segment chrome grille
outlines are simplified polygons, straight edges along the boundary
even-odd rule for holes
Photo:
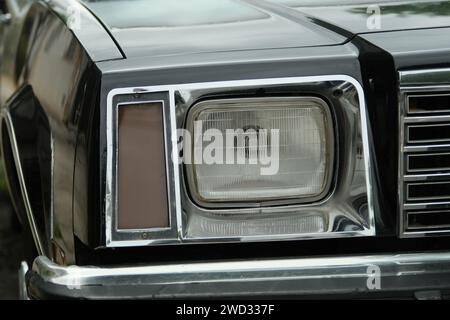
[[[400,237],[410,237],[428,235],[450,235],[450,91],[443,87],[412,87],[402,88],[400,99],[400,143],[401,153],[399,164]]]

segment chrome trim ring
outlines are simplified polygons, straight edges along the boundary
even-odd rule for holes
[[[106,159],[105,216],[106,231],[105,238],[107,247],[122,247],[195,242],[242,241],[284,240],[362,236],[375,236],[375,221],[373,193],[373,177],[369,146],[368,120],[363,88],[357,80],[347,75],[331,75],[325,76],[278,78],[209,82],[137,87],[111,89],[107,96],[106,123],[106,137],[107,155]],[[167,182],[169,186],[174,191],[175,198],[177,238],[155,239],[123,239],[119,241],[113,237],[112,219],[115,213],[114,194],[114,153],[114,125],[113,118],[115,105],[113,100],[115,96],[131,94],[167,93],[169,98],[170,118],[166,120],[171,129],[171,136],[167,139],[172,143],[171,150],[177,150],[176,113],[175,93],[179,91],[214,89],[246,88],[279,85],[295,85],[315,82],[346,82],[352,85],[358,94],[357,104],[360,110],[360,118],[357,125],[361,127],[362,145],[362,162],[364,166],[363,173],[365,177],[365,185],[367,197],[367,223],[362,226],[361,230],[351,231],[329,232],[306,234],[291,234],[270,236],[269,240],[267,236],[257,236],[239,237],[231,239],[207,238],[188,239],[183,236],[183,215],[181,203],[182,186],[180,182],[180,172],[178,155],[175,151],[171,156],[173,165],[174,179]]]

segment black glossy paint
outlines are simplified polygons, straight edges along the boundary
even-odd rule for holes
[[[328,1],[282,0],[256,1],[250,0],[239,2],[228,0],[211,1],[203,0],[187,1],[180,3],[175,0],[162,0],[156,1],[136,0],[132,2],[112,0],[92,1],[85,1],[92,11],[103,19],[127,57],[175,55],[195,53],[282,48],[293,48],[315,46],[337,45],[346,41],[356,34],[385,32],[427,28],[450,27],[450,1],[340,1],[336,0]],[[368,22],[374,13],[369,6],[374,4],[378,5],[381,14],[379,26],[373,27]]]
[[[450,67],[450,28],[436,28],[438,29],[410,30],[395,32],[377,33],[361,35],[361,37],[388,52],[393,56],[397,70],[407,69]]]
[[[12,120],[12,124],[15,129],[15,138],[17,142],[21,165],[24,178],[27,182],[27,192],[33,211],[40,238],[43,239],[43,245],[48,255],[51,251],[50,236],[52,190],[51,189],[51,161],[52,163],[50,128],[47,117],[39,102],[34,95],[31,86],[28,85],[20,89],[19,93],[9,106],[9,110]],[[13,193],[20,193],[16,186]],[[2,137],[5,133],[6,132],[2,132]],[[22,218],[21,221],[27,221]],[[16,203],[16,207],[20,206]]]
[[[354,34],[385,32],[429,28],[437,28],[450,26],[450,2],[447,0],[438,0],[434,1],[426,0],[411,0],[407,1],[399,0],[364,0],[268,0],[275,3],[286,5],[305,14],[313,19],[317,19],[331,24],[349,31]],[[371,5],[377,5],[381,14],[381,18],[379,28],[368,28],[368,18],[377,13]]]
[[[83,48],[92,61],[103,61],[117,59],[122,59],[124,55],[120,48],[116,44],[115,40],[110,34],[107,28],[104,28],[102,22],[88,12],[81,2],[66,0],[50,0],[45,3],[65,24],[66,28],[70,29],[78,41],[83,44]]]
[[[288,17],[276,12],[262,9],[244,2],[238,2],[231,0],[220,0],[216,1],[200,0],[179,2],[175,0],[168,0],[148,1],[138,0],[131,3],[127,1],[111,1],[89,2],[88,6],[106,22],[115,38],[127,57],[176,55],[194,53],[271,49],[334,45],[346,42],[346,38],[307,21],[301,14],[294,11],[292,16]]]
[[[73,263],[75,259],[73,239],[73,185],[75,153],[78,131],[78,118],[82,108],[90,108],[86,104],[90,103],[88,98],[94,88],[88,85],[87,78],[91,81],[100,78],[95,73],[95,66],[72,32],[66,28],[63,20],[44,3],[36,2],[28,9],[15,16],[12,24],[5,29],[8,36],[2,46],[9,58],[2,61],[0,68],[1,72],[0,85],[2,106],[9,110],[16,133],[21,162],[33,209],[40,232],[45,240],[46,253],[60,263]],[[53,213],[53,231],[49,222]]]
[[[175,6],[173,1],[159,1],[155,11],[142,10],[148,7],[148,3],[140,0],[132,1],[132,7],[125,1],[92,2],[86,1],[85,5],[100,17],[98,21],[87,9],[82,9],[82,19],[87,28],[69,29],[66,7],[70,0],[52,0],[47,3],[37,2],[12,21],[10,26],[0,27],[3,37],[0,44],[0,105],[10,108],[18,135],[24,161],[31,164],[26,170],[27,181],[33,188],[37,214],[48,220],[49,202],[53,206],[54,234],[49,247],[58,254],[52,257],[60,263],[114,263],[208,258],[215,259],[222,258],[357,253],[438,249],[449,248],[450,242],[443,240],[400,240],[396,238],[398,129],[397,124],[398,70],[437,67],[450,67],[450,37],[448,1],[406,1],[382,4],[382,30],[367,30],[367,4],[314,8],[316,1],[286,0],[231,2],[227,0],[217,2],[197,0],[199,11],[183,5]],[[311,76],[343,73],[353,77],[363,84],[368,108],[376,176],[374,191],[378,193],[380,201],[376,204],[378,230],[383,239],[352,239],[265,243],[261,244],[190,245],[183,248],[171,247],[104,250],[104,218],[106,129],[105,124],[106,96],[113,88],[216,81],[301,76]],[[49,152],[53,148],[53,192],[49,195]],[[216,13],[222,6],[232,9],[228,12]],[[44,222],[41,230],[51,239]],[[326,0],[331,6],[338,1]],[[30,99],[18,99],[24,95]]]
[[[399,151],[398,144],[399,139],[398,132],[398,120],[397,77],[392,56],[388,53],[357,36],[352,42],[358,47],[363,83],[371,130],[370,135],[370,143],[373,147],[371,155],[374,161],[375,176],[377,180],[373,191],[379,194],[379,202],[375,204],[377,227],[377,234],[388,234],[392,235],[396,233],[397,197],[397,174],[398,170],[397,155]]]

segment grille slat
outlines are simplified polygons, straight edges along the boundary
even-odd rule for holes
[[[427,181],[435,181],[450,180],[450,172],[442,173],[427,173],[423,174],[422,172],[419,174],[408,174],[403,176],[403,181],[406,182]]]

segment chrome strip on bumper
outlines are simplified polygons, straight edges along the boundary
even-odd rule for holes
[[[108,298],[115,288],[119,296],[122,289],[127,288],[127,296],[133,296],[135,291],[137,297],[181,297],[216,296],[229,297],[270,295],[313,296],[377,293],[384,294],[399,292],[413,292],[431,290],[450,291],[450,252],[436,253],[386,255],[287,259],[257,260],[224,262],[190,263],[121,267],[81,267],[75,266],[63,267],[55,264],[45,257],[41,256],[36,259],[33,266],[33,274],[45,283],[64,287],[74,292],[95,288],[107,290]],[[104,298],[104,291],[99,291],[98,295]],[[379,287],[374,279],[379,275]]]

